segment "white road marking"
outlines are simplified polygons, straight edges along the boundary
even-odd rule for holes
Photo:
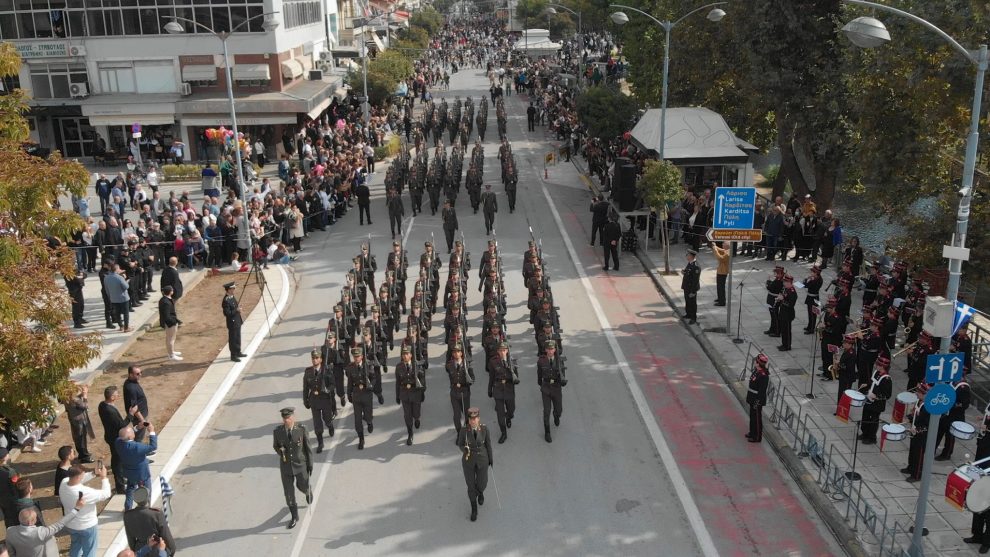
[[[705,523],[672,453],[653,415],[643,392],[638,384],[619,344],[612,328],[595,294],[589,279],[581,264],[577,253],[565,229],[560,215],[551,198],[545,182],[541,179],[541,187],[570,256],[602,329],[615,356],[623,376],[655,447],[659,454],[687,518],[694,532],[701,550],[706,557],[718,557],[718,552]]]
[[[410,235],[412,226],[416,216],[411,216],[408,220],[408,225],[405,232],[402,237],[402,247],[403,252],[406,248],[406,244]]]
[[[297,536],[289,557],[298,557],[301,553],[307,537],[314,513],[329,472],[332,466],[333,458],[337,447],[341,445],[344,437],[343,428],[336,428],[336,433],[325,453],[324,461],[316,484],[309,483],[314,495],[312,503],[308,505],[297,531]],[[339,424],[345,424],[353,406],[349,405],[344,410],[338,412]]]

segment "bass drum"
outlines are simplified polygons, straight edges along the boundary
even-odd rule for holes
[[[972,484],[966,493],[966,506],[972,513],[980,513],[990,508],[990,477],[985,476],[978,479]]]

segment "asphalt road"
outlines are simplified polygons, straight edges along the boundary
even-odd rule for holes
[[[573,176],[558,185],[542,181],[543,132],[525,133],[524,98],[509,98],[509,135],[520,171],[518,210],[511,215],[499,181],[494,107],[490,107],[484,178],[499,195],[498,240],[506,269],[509,333],[523,382],[517,387],[517,412],[507,443],[495,446],[495,473],[477,523],[468,522],[469,507],[454,436],[442,357],[442,327],[431,336],[427,397],[414,445],[407,448],[400,407],[394,404],[392,374],[385,375],[385,406],[375,408],[375,429],[364,451],[358,451],[349,405],[337,420],[337,434],[317,462],[312,480],[317,498],[308,509],[303,502],[301,524],[290,531],[271,439],[281,406],[297,406],[299,419],[311,430],[311,422],[301,403],[302,372],[311,349],[318,344],[351,259],[369,232],[382,270],[390,240],[384,200],[373,201],[374,227],[358,227],[357,214],[350,214],[329,233],[314,233],[294,267],[298,287],[275,335],[264,344],[175,477],[172,528],[182,555],[595,555],[628,555],[838,554],[765,449],[746,447],[740,430],[729,433],[713,428],[708,444],[697,442],[707,434],[693,425],[708,423],[710,416],[693,416],[692,399],[679,397],[674,413],[655,412],[664,399],[653,379],[666,382],[683,357],[690,367],[675,381],[687,385],[695,373],[705,374],[694,387],[712,390],[725,418],[739,422],[744,418],[690,336],[669,316],[661,298],[642,275],[623,285],[621,277],[602,277],[597,252],[586,245],[587,190]],[[544,442],[539,392],[535,378],[535,343],[529,323],[521,267],[531,225],[541,239],[561,317],[570,384],[565,388],[563,419],[551,445]],[[469,335],[475,339],[478,380],[472,403],[482,409],[482,419],[497,432],[492,401],[485,396],[480,344],[481,311],[475,270],[486,240],[482,214],[473,215],[462,189],[457,210],[475,271],[469,288]],[[783,501],[781,513],[796,524],[783,538],[810,538],[782,545],[768,541],[783,523],[741,508],[768,494],[765,481]],[[443,248],[439,218],[425,214],[407,220],[409,261],[414,262],[432,233]],[[488,94],[482,70],[466,70],[452,76],[448,97]],[[731,468],[745,462],[750,481],[742,497],[735,497]],[[637,315],[661,328],[654,343],[636,327]],[[698,449],[731,452],[730,467],[716,461],[730,456],[716,453],[711,461],[698,458]],[[622,275],[639,271],[638,264],[626,255]],[[383,165],[376,176],[374,192],[382,196]],[[660,363],[654,359],[661,349],[672,356]],[[603,333],[603,321],[621,324]]]

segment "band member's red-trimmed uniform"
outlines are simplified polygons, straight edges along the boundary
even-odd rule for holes
[[[761,442],[763,433],[762,408],[766,404],[769,381],[768,358],[765,354],[759,354],[754,361],[754,368],[749,380],[748,389],[746,400],[750,407],[750,419],[749,432],[746,436],[749,441],[755,443]]]
[[[881,413],[885,410],[886,402],[892,395],[892,384],[888,372],[891,361],[885,356],[879,356],[875,362],[876,368],[872,375],[869,383],[861,384],[859,390],[868,396],[860,425],[861,432],[859,439],[864,444],[875,444],[877,438],[876,434],[879,427]]]

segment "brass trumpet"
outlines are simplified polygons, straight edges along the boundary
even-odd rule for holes
[[[892,359],[909,350],[914,347],[917,343],[917,340],[916,342],[906,345],[896,352],[892,354],[891,355],[891,359]]]
[[[862,339],[865,335],[870,329],[868,326],[867,328],[859,329],[859,330],[848,333],[847,334],[847,335]]]

